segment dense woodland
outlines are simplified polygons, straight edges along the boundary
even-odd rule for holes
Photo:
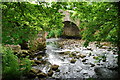
[[[32,63],[33,63],[29,55],[25,57],[21,57],[21,56],[15,54],[15,51],[10,48],[6,47],[9,45],[21,45],[21,46],[26,43],[30,46],[24,50],[29,50],[29,53],[37,52],[38,49],[39,51],[42,45],[43,47],[43,44],[38,42],[36,44],[35,41],[39,33],[42,32],[46,32],[48,33],[47,38],[52,38],[56,37],[58,38],[62,36],[63,26],[64,28],[63,20],[62,22],[64,15],[58,11],[61,9],[63,10],[67,10],[71,11],[71,17],[73,20],[76,19],[80,19],[80,24],[78,27],[80,30],[81,39],[85,41],[84,46],[87,46],[89,42],[95,42],[93,41],[102,42],[110,42],[116,46],[117,46],[118,50],[118,55],[120,54],[120,30],[119,23],[120,19],[119,14],[119,3],[117,2],[50,2],[36,2],[36,5],[31,2],[2,2],[4,3],[0,4],[2,7],[2,47],[0,48],[3,54],[2,55],[2,67],[3,79],[8,80],[19,79],[20,76],[27,75],[29,72],[31,68]],[[118,57],[118,64],[120,64],[120,61],[119,56]],[[37,49],[33,48],[37,46]],[[46,45],[44,42],[44,46]]]

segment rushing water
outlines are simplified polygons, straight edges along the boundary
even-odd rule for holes
[[[117,62],[117,54],[112,54],[115,53],[111,50],[99,48],[94,45],[96,44],[92,44],[87,47],[88,48],[83,47],[81,43],[76,41],[72,44],[67,44],[65,43],[63,48],[61,48],[58,44],[59,41],[63,43],[66,42],[63,40],[62,42],[62,39],[56,39],[52,38],[54,39],[47,39],[46,54],[46,55],[45,59],[49,61],[48,62],[46,65],[41,65],[36,67],[40,69],[44,72],[47,73],[50,68],[49,67],[50,64],[55,65],[53,64],[59,65],[60,72],[54,72],[54,75],[53,73],[52,77],[59,78],[117,78],[118,72],[117,74],[116,67],[118,67]],[[83,58],[74,58],[77,61],[74,63],[70,63],[70,60],[73,59],[73,57],[69,57],[69,55],[60,54],[60,53],[65,52],[66,52],[69,51],[71,55],[71,53],[75,53],[77,55],[85,55],[85,57]],[[94,59],[95,56],[99,56],[98,58]],[[105,61],[101,60],[104,58],[105,58]]]

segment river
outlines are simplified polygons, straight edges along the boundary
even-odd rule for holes
[[[84,47],[83,45],[83,41],[79,40],[71,39],[64,39],[56,38],[46,39],[46,48],[45,57],[42,58],[48,61],[47,62],[47,63],[43,65],[35,66],[34,67],[39,69],[43,71],[43,72],[47,74],[50,68],[49,66],[52,65],[59,65],[59,68],[57,68],[61,71],[55,71],[52,76],[52,78],[86,78],[117,78],[118,76],[117,68],[118,68],[117,62],[117,58],[118,56],[116,52],[116,48],[111,46],[102,46],[100,49],[98,46],[97,48],[95,43],[91,43],[88,47]],[[71,62],[72,59],[75,62]]]

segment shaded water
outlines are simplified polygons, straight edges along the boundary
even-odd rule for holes
[[[104,46],[104,48],[99,48],[94,44],[90,44],[87,48],[83,47],[82,42],[78,40],[68,40],[56,39],[52,38],[54,39],[47,39],[46,53],[46,57],[43,59],[46,59],[48,61],[45,65],[35,66],[35,68],[37,68],[41,70],[45,73],[47,73],[48,72],[50,68],[49,66],[54,64],[59,65],[60,72],[54,72],[54,75],[53,73],[52,77],[57,78],[117,78],[118,74],[116,68],[118,67],[117,62],[117,56],[116,52],[113,51],[112,46]],[[74,63],[70,63],[71,59],[75,59],[77,61]],[[83,55],[86,56],[82,58],[80,57],[75,57],[79,55]],[[70,52],[67,54],[68,55],[62,54],[60,54],[66,52]],[[75,54],[75,56],[70,57],[70,54]],[[61,47],[58,43],[62,44],[62,49]]]

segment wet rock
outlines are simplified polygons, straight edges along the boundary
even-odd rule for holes
[[[28,55],[24,54],[20,54],[19,57],[24,57],[24,58]]]
[[[73,59],[69,62],[74,63],[77,61],[74,59]]]
[[[91,47],[88,47],[87,50],[93,51]]]
[[[88,57],[89,55],[89,58],[92,54],[93,53],[89,53]]]
[[[35,60],[33,61],[37,64],[41,64],[41,61],[37,60]]]
[[[47,74],[48,76],[52,76],[53,74],[53,70],[49,70]]]
[[[69,52],[71,51],[67,51],[63,53],[66,54],[66,55],[71,53]]]
[[[41,55],[37,57],[38,60],[42,59],[42,56]]]
[[[85,61],[89,59],[83,59],[82,62],[87,62]]]
[[[69,54],[69,57],[73,57],[73,55],[71,54]]]
[[[104,62],[106,62],[106,59],[101,60]]]
[[[52,70],[56,71],[58,69],[59,65],[52,65],[51,68]]]
[[[41,60],[41,64],[46,64],[47,61],[45,60]]]
[[[74,51],[77,53],[79,53],[79,51]]]
[[[35,63],[33,63],[32,66],[37,66],[37,64]]]
[[[94,67],[95,65],[96,64],[90,63],[91,67]]]
[[[72,56],[76,56],[76,54],[75,53],[71,53]]]
[[[47,74],[46,74],[42,72],[41,72],[37,74],[38,78],[43,78],[47,77]]]
[[[39,73],[40,71],[41,73],[41,70],[33,68],[29,71],[35,74]]]
[[[93,59],[98,59],[100,57],[96,56],[93,56]]]
[[[79,56],[75,56],[75,58],[79,59],[80,57]]]
[[[28,50],[20,50],[20,53],[23,54],[27,54],[28,56],[28,53],[29,55]]]
[[[79,54],[81,55],[77,55],[82,58],[86,57],[86,55],[85,55]]]
[[[105,49],[109,49],[109,47],[107,46],[103,46],[100,48]]]
[[[57,69],[56,72],[60,72],[60,69]]]

